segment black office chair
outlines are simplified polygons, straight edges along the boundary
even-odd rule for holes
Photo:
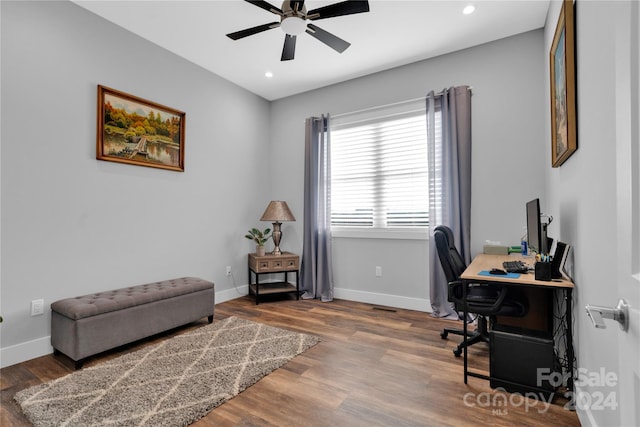
[[[464,348],[479,342],[489,342],[489,327],[487,318],[494,323],[496,316],[503,316],[522,317],[528,313],[528,300],[519,290],[499,285],[479,285],[469,285],[466,297],[467,312],[477,315],[477,329],[467,334],[467,339],[458,345],[453,351],[456,358],[460,356]],[[460,276],[466,268],[466,264],[455,246],[453,234],[450,228],[440,225],[434,229],[434,238],[440,261],[448,283],[448,300],[454,303],[457,312],[464,311],[463,286]],[[463,336],[463,330],[446,328],[441,333],[441,338],[446,339],[450,333]]]

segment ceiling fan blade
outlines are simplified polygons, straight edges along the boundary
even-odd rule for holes
[[[281,61],[293,60],[295,56],[296,35],[292,35],[286,34],[281,59]]]
[[[340,53],[344,52],[351,44],[342,39],[312,24],[308,24],[306,32],[335,50]]]
[[[271,29],[276,28],[280,26],[280,22],[273,22],[270,23],[254,27],[227,34],[228,37],[234,40],[237,40],[249,36]]]
[[[263,0],[244,0],[252,4],[270,12],[273,13],[280,15],[284,15],[281,9],[275,6],[274,6],[268,2]]]
[[[369,12],[369,5],[368,1],[354,0],[356,1],[345,1],[329,5],[312,10],[307,13],[308,19],[314,20],[360,13]]]

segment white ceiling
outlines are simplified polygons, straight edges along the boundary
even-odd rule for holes
[[[244,1],[238,0],[163,1],[159,0],[133,1],[112,0],[106,1],[75,0],[75,3],[140,36],[268,100],[273,100],[499,39],[543,27],[550,0],[447,0],[369,0],[370,12],[313,21],[317,25],[352,44],[342,55],[307,34],[298,35],[295,60],[280,62],[284,36],[282,30],[277,28],[235,41],[225,36],[229,33],[279,20],[278,16]],[[308,10],[341,1],[309,0],[305,3]],[[469,3],[478,6],[474,14],[462,15],[462,8]],[[267,0],[275,6],[282,7],[279,0]],[[272,78],[265,77],[266,70],[274,73]]]

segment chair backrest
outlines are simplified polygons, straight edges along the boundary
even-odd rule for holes
[[[441,264],[448,282],[451,282],[459,279],[460,275],[463,273],[467,266],[456,247],[452,230],[448,226],[439,225],[434,230],[434,236],[436,247]]]
[[[492,286],[473,286],[467,295],[467,307],[469,312],[484,315],[524,316],[528,311],[527,297],[513,289],[509,290],[508,287],[494,285]],[[466,264],[455,246],[453,234],[450,228],[441,225],[434,228],[434,238],[440,261],[449,285],[449,300],[455,302],[457,306],[462,303],[462,283],[457,280],[466,268]]]

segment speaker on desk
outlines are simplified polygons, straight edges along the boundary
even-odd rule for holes
[[[553,338],[550,333],[502,325],[495,325],[490,334],[490,373],[491,379],[489,385],[493,388],[501,387],[510,392],[528,393],[526,392],[544,393],[547,398],[554,391],[554,387],[546,380],[539,382],[538,369],[545,369],[543,377],[548,379],[554,371],[555,361]]]
[[[569,279],[564,270],[570,248],[570,246],[564,242],[558,241],[556,247],[551,263],[551,279],[560,279],[562,278]]]

